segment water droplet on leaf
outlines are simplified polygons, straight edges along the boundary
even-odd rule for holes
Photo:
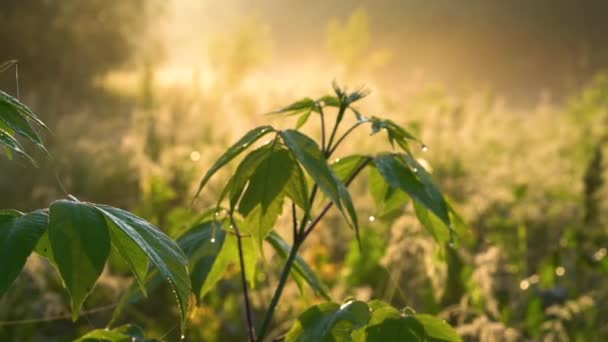
[[[216,239],[212,237],[210,240],[211,243],[215,243],[216,240],[214,240]]]
[[[423,152],[427,152],[428,150],[428,146],[424,144],[421,145],[421,149]]]
[[[369,216],[368,220],[371,222],[374,222],[376,220],[375,216]]]

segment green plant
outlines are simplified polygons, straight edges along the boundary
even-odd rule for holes
[[[427,149],[416,138],[394,122],[375,117],[365,117],[352,105],[368,94],[362,90],[348,92],[334,84],[334,94],[324,96],[318,99],[304,98],[276,112],[280,115],[299,115],[295,129],[278,130],[270,126],[261,126],[251,130],[225,152],[207,172],[200,183],[197,196],[216,172],[265,136],[272,136],[269,140],[257,147],[243,158],[221,193],[215,206],[202,218],[200,223],[177,240],[191,258],[189,266],[194,290],[202,298],[220,277],[230,260],[239,260],[247,324],[247,334],[250,341],[267,339],[272,319],[290,273],[297,282],[305,281],[317,294],[326,299],[330,298],[319,280],[298,255],[300,248],[333,206],[338,209],[359,240],[359,226],[357,212],[346,187],[366,169],[370,170],[370,190],[378,206],[391,206],[411,198],[419,220],[439,242],[453,243],[455,227],[462,224],[427,172],[412,155],[411,144]],[[311,308],[303,313],[286,335],[286,340],[379,340],[408,334],[421,340],[438,334],[449,340],[458,340],[457,336],[448,325],[430,316],[419,316],[410,311],[400,312],[384,303],[347,300],[341,305],[329,302]],[[259,327],[255,332],[249,293],[256,262],[266,240],[285,261],[276,289]],[[385,132],[391,145],[395,145],[401,152],[390,152],[373,155],[351,155],[329,162],[333,154],[355,129],[363,125],[370,125],[372,134]],[[284,202],[289,202],[292,229],[292,246],[288,245],[274,228],[283,210]],[[307,123],[311,115],[317,115],[321,124],[320,144],[298,130]],[[337,113],[332,127],[326,127],[326,111],[333,108]],[[344,122],[347,114],[354,116],[354,123],[339,135],[340,127]],[[327,203],[321,204],[321,192]]]
[[[364,302],[348,298],[341,304],[333,303],[327,289],[299,254],[300,249],[332,207],[336,207],[354,232],[362,252],[357,211],[347,188],[366,168],[369,172],[370,191],[377,205],[385,211],[411,198],[418,219],[439,243],[452,245],[463,224],[432,180],[430,175],[412,154],[412,144],[426,150],[425,146],[406,130],[389,120],[364,116],[352,105],[367,95],[362,89],[350,92],[333,84],[334,93],[315,100],[306,98],[276,112],[280,115],[299,115],[295,129],[278,130],[271,126],[261,126],[252,130],[224,152],[205,174],[198,188],[197,197],[215,173],[265,136],[271,135],[271,139],[257,147],[243,158],[223,189],[216,205],[202,214],[197,223],[174,242],[153,225],[129,212],[104,205],[82,202],[70,195],[67,200],[57,200],[46,209],[25,214],[15,210],[0,210],[0,296],[4,293],[20,272],[28,255],[35,252],[48,259],[58,271],[71,297],[73,320],[77,319],[81,307],[102,271],[111,247],[115,248],[130,266],[136,281],[134,288],[125,295],[108,326],[112,325],[124,307],[144,295],[162,280],[168,280],[173,287],[180,310],[183,333],[188,309],[188,297],[192,291],[197,298],[203,298],[222,277],[231,263],[238,263],[247,323],[247,335],[250,342],[268,339],[273,317],[290,274],[301,287],[305,284],[327,301],[309,308],[295,322],[284,337],[286,341],[367,341],[404,340],[459,341],[459,337],[448,324],[433,316],[415,313],[410,307],[400,310],[380,301]],[[256,332],[250,295],[257,263],[263,255],[263,243],[268,243],[284,263],[276,289]],[[343,157],[330,163],[330,158],[356,128],[369,124],[372,134],[384,132],[389,142],[398,151],[369,155],[360,154]],[[131,327],[120,327],[113,330],[93,331],[81,338],[114,341],[141,337],[142,333]],[[286,201],[290,207],[292,242],[291,247],[275,228]],[[312,115],[317,115],[321,126],[320,143],[300,131]],[[336,114],[333,126],[326,127],[326,112],[333,108]],[[341,132],[340,125],[348,121],[347,114],[355,117],[352,125]]]

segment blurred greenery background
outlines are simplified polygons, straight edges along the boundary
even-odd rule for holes
[[[364,113],[384,115],[416,132],[430,149],[420,155],[471,229],[455,246],[438,246],[413,218],[407,204],[392,215],[380,216],[365,190],[365,179],[351,187],[361,217],[372,217],[361,232],[365,255],[361,255],[349,229],[340,229],[340,216],[330,216],[318,236],[305,246],[304,256],[332,289],[333,298],[378,298],[446,318],[467,341],[604,341],[608,339],[608,276],[605,168],[604,158],[608,128],[608,43],[608,3],[601,0],[482,1],[476,0],[277,1],[117,0],[3,0],[0,6],[0,60],[19,59],[18,83],[12,70],[0,74],[0,89],[21,97],[54,131],[45,138],[54,160],[40,158],[40,168],[0,158],[0,207],[25,211],[45,207],[67,191],[83,199],[130,209],[177,238],[203,207],[212,204],[228,173],[211,183],[193,211],[189,205],[201,175],[231,142],[254,126],[268,121],[281,128],[294,122],[262,115],[305,96],[317,97],[329,92],[332,79],[351,87],[365,86],[373,92],[361,108]],[[70,304],[58,278],[43,261],[31,256],[24,273],[0,301],[0,341],[68,341],[86,331],[106,324],[120,295],[129,286],[128,268],[115,256],[85,306],[91,312],[74,324],[66,316]],[[196,341],[243,340],[243,314],[236,269],[189,314],[188,340]],[[169,291],[160,289],[146,300],[128,307],[120,320],[142,325],[150,336],[176,340],[178,316]],[[278,328],[286,327],[295,316],[319,298],[290,284],[277,311]],[[260,265],[253,297],[254,311],[260,313],[268,302],[280,268],[269,253]],[[375,148],[374,139],[363,134],[341,153]]]

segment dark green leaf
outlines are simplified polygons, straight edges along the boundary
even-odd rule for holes
[[[147,296],[145,283],[146,275],[148,271],[148,257],[144,250],[124,231],[122,230],[114,224],[110,223],[108,226],[112,244],[118,252],[129,265],[144,296]]]
[[[416,321],[411,317],[403,316],[398,310],[386,303],[378,300],[375,300],[368,303],[372,312],[371,317],[367,326],[353,333],[353,341],[373,341],[377,342],[390,341],[410,341],[414,342],[421,341],[426,341],[424,329],[421,324]]]
[[[157,268],[163,278],[170,282],[176,295],[176,299],[179,305],[182,321],[182,325],[185,324],[185,319],[188,303],[188,298],[190,291],[190,282],[186,266],[187,264],[187,259],[177,244],[156,227],[144,220],[126,211],[108,206],[104,205],[94,205],[97,210],[105,217],[109,225],[114,225],[114,229],[122,230],[139,248],[143,250]]]
[[[366,303],[359,301],[351,301],[341,305],[329,302],[316,305],[308,309],[299,317],[285,337],[285,342],[306,341],[350,341],[351,333],[355,330],[366,325],[370,318],[369,308]]]
[[[292,275],[297,275],[304,279],[313,291],[327,300],[331,300],[329,293],[326,287],[304,260],[298,255],[290,271]],[[273,231],[267,236],[266,241],[270,243],[282,260],[286,259],[292,248],[275,232]]]
[[[85,204],[63,200],[53,202],[49,209],[49,215],[48,234],[53,253],[53,257],[57,265],[62,278],[71,296],[72,318],[74,322],[78,317],[82,305],[102,271],[109,253],[110,245],[110,238],[103,216],[93,208]]]
[[[412,135],[403,128],[396,124],[392,121],[387,119],[381,119],[373,116],[370,120],[372,125],[372,134],[375,134],[383,130],[386,131],[388,139],[392,146],[396,142],[405,152],[409,151],[408,140],[420,143],[419,140]]]
[[[445,200],[426,172],[423,167],[410,157],[406,155],[383,154],[375,157],[375,163],[382,176],[390,186],[400,189],[405,192],[416,201],[423,205],[436,215],[448,226],[450,226],[450,222],[447,205]]]
[[[417,321],[423,326],[427,336],[428,340],[434,342],[460,342],[461,339],[455,330],[448,324],[444,321],[436,317],[430,315],[424,314],[418,314],[413,317]]]
[[[406,193],[399,189],[392,187],[387,183],[378,170],[377,167],[370,167],[369,180],[368,182],[371,194],[376,206],[378,218],[387,219],[391,219],[396,215],[400,215],[409,198]]]
[[[219,221],[208,221],[197,225],[188,231],[176,241],[189,259],[190,276],[192,284],[192,292],[196,294],[198,299],[204,296],[201,290],[206,282],[211,271],[218,258],[218,255],[221,251],[225,241],[226,234]]]
[[[245,217],[245,225],[246,229],[258,242],[260,247],[267,234],[270,232],[282,210],[283,204],[283,198],[285,194],[285,188],[293,171],[295,164],[290,156],[288,151],[284,149],[275,149],[272,153],[268,154],[265,159],[261,162],[251,177],[247,189],[243,195],[239,205],[238,211]]]
[[[310,204],[308,196],[308,188],[305,175],[301,167],[293,157],[293,155],[289,155],[292,159],[294,167],[293,168],[290,176],[288,182],[285,187],[285,192],[288,197],[298,206],[306,212],[308,212],[310,208]]]
[[[0,214],[0,298],[20,273],[25,263],[27,258],[31,253],[42,235],[46,230],[48,222],[48,218],[47,214],[41,211],[32,212],[24,215],[16,211],[2,211]]]
[[[356,213],[350,196],[345,186],[334,173],[327,163],[322,152],[317,144],[311,139],[305,135],[295,130],[285,130],[280,133],[285,145],[292,151],[296,158],[323,192],[344,215],[350,225],[358,232],[358,222]]]
[[[196,196],[197,197],[212,175],[238,155],[248,147],[255,142],[268,133],[275,130],[270,126],[260,126],[250,131],[246,134],[236,143],[226,150],[222,156],[217,160],[207,172],[201,181],[198,188]]]

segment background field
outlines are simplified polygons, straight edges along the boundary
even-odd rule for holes
[[[333,79],[351,89],[363,86],[372,91],[359,108],[370,115],[385,116],[412,129],[430,149],[417,152],[470,227],[454,249],[437,245],[412,216],[412,208],[405,205],[403,216],[366,220],[361,234],[366,255],[361,255],[349,229],[339,229],[340,217],[335,213],[326,220],[317,241],[307,244],[304,254],[339,300],[352,296],[362,299],[379,298],[420,311],[438,314],[453,324],[466,340],[602,341],[608,338],[608,278],[605,166],[602,160],[608,134],[608,77],[601,73],[608,68],[607,22],[608,4],[603,1],[482,1],[478,0],[404,1],[191,1],[97,0],[85,1],[5,0],[0,5],[0,60],[20,59],[18,84],[12,70],[0,73],[0,89],[22,98],[54,132],[44,137],[54,160],[39,156],[40,168],[0,158],[0,208],[37,209],[64,195],[62,187],[79,198],[126,208],[153,222],[174,238],[185,230],[198,211],[211,204],[230,173],[216,177],[192,211],[189,206],[201,176],[227,146],[253,126],[268,122],[278,127],[294,126],[294,120],[263,115],[305,96],[318,97],[330,92]],[[0,300],[0,341],[64,341],[107,323],[113,305],[129,283],[127,267],[115,256],[84,308],[95,311],[75,323],[62,318],[70,309],[59,279],[43,261],[32,257],[15,285]],[[242,315],[237,269],[189,315],[188,336],[194,341],[242,340]],[[141,324],[152,337],[176,338],[178,317],[169,291],[161,289],[147,300],[128,308],[122,320]],[[264,310],[280,268],[269,253],[259,267],[253,301],[255,311]],[[286,326],[305,308],[321,299],[291,284],[276,315]],[[375,210],[363,179],[351,187],[360,218],[375,217]],[[388,147],[362,130],[353,144],[343,147],[338,154]]]

